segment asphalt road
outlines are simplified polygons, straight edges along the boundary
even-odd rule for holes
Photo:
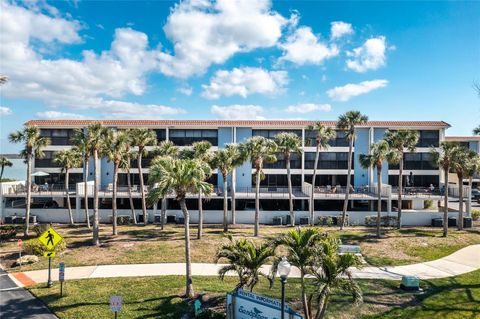
[[[0,319],[57,319],[42,302],[33,296],[26,290],[16,286],[16,284],[12,281],[4,270],[0,268]]]

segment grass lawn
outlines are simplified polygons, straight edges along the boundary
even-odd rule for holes
[[[57,283],[50,289],[44,288],[44,285],[32,288],[31,292],[43,300],[60,319],[105,318],[111,318],[112,314],[109,309],[109,296],[116,294],[123,297],[124,307],[118,318],[179,318],[185,313],[191,310],[191,305],[180,297],[184,288],[184,278],[179,276],[169,276],[165,277],[148,277],[113,279],[94,279],[71,281],[67,282],[67,296],[59,298],[59,287]],[[338,294],[333,296],[326,318],[352,319],[357,318],[369,319],[392,318],[398,319],[425,318],[447,319],[464,318],[480,318],[480,270],[449,279],[422,281],[425,292],[421,294],[408,293],[397,289],[398,282],[378,280],[359,280],[364,294],[364,303],[357,306],[350,305],[348,296]],[[198,294],[202,294],[209,304],[224,305],[224,293],[234,287],[237,278],[229,277],[223,282],[216,278],[194,277],[194,288]],[[294,308],[300,309],[298,294],[300,288],[298,279],[290,279],[287,284],[287,298]],[[255,289],[255,292],[279,298],[279,285],[278,280],[273,288],[269,290],[267,281],[263,280]]]
[[[55,267],[61,260],[68,266],[111,264],[178,262],[184,262],[184,250],[183,229],[182,225],[169,225],[162,232],[157,225],[139,226],[119,226],[119,235],[115,237],[111,236],[111,225],[101,225],[101,247],[91,246],[91,232],[83,226],[71,227],[56,225],[55,229],[67,240],[67,250],[57,256],[53,261]],[[448,238],[441,238],[442,229],[428,228],[411,228],[400,230],[386,230],[385,235],[381,240],[372,237],[373,230],[361,227],[351,227],[342,232],[333,227],[325,227],[320,230],[336,233],[345,244],[357,244],[361,246],[365,258],[371,265],[397,265],[432,260],[445,256],[465,246],[480,243],[480,231],[465,231],[459,232],[452,229]],[[192,262],[212,262],[217,248],[224,239],[221,226],[217,225],[206,225],[204,239],[196,240],[196,228],[192,225]],[[13,267],[13,263],[18,256],[15,239],[5,243],[0,244],[0,252],[4,252],[1,262],[9,271],[19,271],[19,267]],[[259,240],[268,240],[292,228],[284,227],[262,226]],[[251,236],[253,232],[253,225],[238,225],[231,228],[230,233],[236,236]],[[22,266],[22,271],[47,268],[47,258],[41,258],[39,263]]]

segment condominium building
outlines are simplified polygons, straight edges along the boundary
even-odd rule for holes
[[[279,132],[291,132],[301,137],[303,153],[292,155],[291,162],[292,182],[294,189],[294,202],[296,211],[307,211],[315,157],[315,133],[307,128],[313,121],[287,120],[239,120],[235,121],[225,120],[101,120],[101,124],[114,130],[120,130],[132,128],[147,128],[156,132],[158,142],[169,140],[179,147],[188,147],[194,142],[206,140],[213,144],[213,150],[222,148],[229,143],[241,143],[253,136],[262,136],[273,139]],[[432,148],[438,148],[441,142],[446,139],[445,132],[449,127],[448,123],[441,121],[371,121],[356,128],[356,138],[354,146],[351,184],[353,188],[349,210],[370,211],[375,210],[376,200],[374,186],[377,181],[374,168],[361,168],[359,161],[360,154],[368,154],[371,145],[382,139],[387,130],[413,129],[419,132],[420,138],[414,153],[405,153],[404,166],[404,185],[412,190],[405,198],[407,208],[423,208],[424,200],[432,199],[439,200],[443,179],[440,169],[432,162],[430,152]],[[330,141],[330,148],[321,150],[318,167],[316,182],[313,188],[315,195],[315,208],[319,211],[341,211],[347,179],[348,142],[343,131],[337,131],[336,137]],[[25,124],[39,126],[42,135],[50,138],[52,144],[44,149],[45,157],[35,159],[33,172],[43,172],[49,175],[35,177],[35,184],[40,185],[48,185],[49,190],[61,189],[64,182],[64,175],[61,168],[56,166],[53,160],[57,151],[73,147],[71,139],[75,129],[83,129],[97,121],[83,120],[32,120]],[[276,163],[266,163],[264,167],[265,178],[261,182],[261,206],[264,211],[288,211],[286,162],[279,153]],[[237,200],[236,207],[238,211],[251,210],[254,197],[254,170],[251,163],[247,162],[236,169],[229,183],[229,189],[235,190]],[[398,165],[389,165],[385,163],[382,175],[382,183],[391,188],[385,194],[382,209],[390,213],[396,205],[396,189],[398,185]],[[100,173],[101,209],[111,209],[111,188],[113,177],[113,164],[103,157],[98,165]],[[91,158],[88,173],[82,168],[72,169],[70,175],[72,187],[72,203],[79,214],[83,206],[83,197],[79,188],[75,189],[75,184],[83,182],[83,175],[87,174],[89,182],[94,180],[93,161]],[[205,210],[222,210],[221,197],[214,194],[211,199],[205,203]],[[219,195],[222,187],[222,177],[215,171],[210,180]],[[137,164],[134,160],[131,171],[133,187],[138,187],[139,183]],[[120,209],[129,209],[126,192],[120,191],[118,205]],[[147,155],[143,160],[145,180],[148,180],[149,167],[152,157]],[[126,188],[126,172],[122,170],[119,175],[119,190]],[[168,205],[172,210],[178,209],[177,203],[171,198]],[[64,207],[64,200],[55,200],[54,206]],[[139,195],[135,193],[135,207],[140,208]],[[325,125],[335,127],[336,121],[323,121]],[[189,204],[195,209],[196,201],[192,199]],[[13,200],[17,192],[6,196]]]

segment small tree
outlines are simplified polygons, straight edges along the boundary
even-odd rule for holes
[[[339,290],[352,296],[353,303],[359,303],[363,300],[362,296],[362,292],[359,286],[354,280],[349,268],[353,267],[357,267],[361,265],[359,258],[352,254],[346,254],[340,255],[338,252],[339,240],[331,236],[328,236],[320,242],[320,248],[315,255],[313,264],[310,270],[309,274],[314,276],[313,285],[315,287],[317,308],[315,319],[323,319],[325,315],[331,295],[335,290]]]
[[[74,221],[73,216],[70,199],[69,183],[69,179],[70,169],[74,168],[78,168],[82,166],[82,154],[75,148],[71,148],[73,149],[64,150],[57,152],[55,156],[54,161],[58,166],[62,167],[62,170],[65,174],[65,189],[67,201],[67,205],[70,223],[70,225],[74,225]]]
[[[352,159],[353,153],[353,149],[356,136],[355,130],[358,125],[363,125],[368,121],[368,117],[362,114],[358,111],[349,111],[344,114],[340,115],[337,124],[337,129],[345,132],[345,135],[349,142],[348,164],[347,181],[344,203],[342,213],[342,221],[340,227],[341,231],[344,228],[346,219],[346,214],[348,207],[349,197],[351,185]]]
[[[378,143],[372,144],[369,155],[361,154],[359,158],[360,163],[363,168],[376,168],[377,172],[377,211],[376,232],[376,236],[380,239],[381,207],[382,197],[381,193],[382,189],[382,170],[384,161],[389,161],[390,163],[398,161],[397,153],[391,150],[388,144],[385,140],[381,140]]]
[[[211,170],[209,166],[200,160],[192,159],[175,159],[168,157],[156,157],[152,163],[150,170],[149,181],[153,188],[149,193],[149,203],[156,203],[163,198],[170,192],[174,192],[175,198],[179,203],[183,213],[184,218],[185,238],[186,279],[186,297],[194,297],[192,281],[190,247],[190,217],[185,200],[187,193],[192,193],[197,194],[200,192],[208,197],[213,190],[213,186],[205,181],[207,176],[211,175]]]
[[[316,136],[315,139],[315,143],[316,149],[314,165],[312,180],[312,188],[310,196],[310,205],[309,209],[310,213],[310,225],[314,227],[314,209],[315,211],[314,202],[314,192],[316,184],[316,177],[317,173],[320,150],[329,148],[329,142],[336,137],[336,131],[332,127],[328,127],[324,125],[320,122],[315,122],[315,124],[308,127],[308,129],[314,131]]]
[[[243,159],[240,151],[238,146],[234,144],[228,144],[224,149],[220,149],[215,152],[212,163],[212,167],[218,168],[219,172],[222,174],[223,182],[223,231],[226,232],[228,231],[228,191],[227,182],[228,176],[232,173],[235,168],[243,163]],[[232,200],[232,213],[234,203]]]
[[[397,227],[400,229],[402,225],[401,223],[403,202],[402,198],[403,192],[403,180],[404,160],[404,156],[406,149],[410,152],[415,152],[419,139],[419,135],[418,131],[408,130],[401,130],[391,131],[387,130],[384,138],[389,144],[391,149],[396,151],[398,159],[399,164],[398,187],[398,223]]]
[[[283,155],[283,157],[286,163],[289,200],[289,210],[291,222],[291,227],[295,226],[295,216],[293,204],[292,193],[291,166],[290,160],[292,153],[302,154],[302,140],[299,136],[294,133],[289,133],[283,132],[275,135],[275,141],[278,147],[278,149]]]
[[[83,167],[84,167],[83,171],[84,193],[84,209],[87,227],[87,228],[91,229],[90,222],[89,206],[88,197],[88,186],[89,164],[89,160],[92,155],[92,151],[89,144],[88,138],[88,134],[85,128],[80,129],[76,129],[73,136],[72,140],[76,150],[82,155],[83,159]]]
[[[469,149],[465,147],[459,146],[452,159],[451,168],[456,174],[457,176],[459,188],[459,200],[458,223],[458,230],[463,230],[463,222],[464,200],[464,194],[463,181],[467,172],[469,163],[470,151]]]
[[[305,277],[308,273],[313,261],[319,247],[318,245],[323,237],[316,228],[297,228],[292,230],[291,230],[272,241],[273,247],[282,247],[286,252],[288,261],[300,270],[301,295],[301,299],[305,315],[305,319],[310,319],[312,318],[310,306],[311,306],[307,298],[307,291]],[[279,258],[272,268],[272,276],[274,276],[276,272],[276,266],[280,260]]]
[[[453,159],[454,161],[455,154],[459,148],[459,144],[455,142],[442,142],[440,146],[440,151],[434,148],[431,150],[432,158],[433,162],[440,166],[443,170],[444,176],[444,207],[443,230],[443,236],[446,237],[448,236],[448,205],[449,193],[448,189],[449,183],[449,174],[451,167]]]
[[[259,222],[260,200],[260,183],[263,171],[264,162],[271,163],[275,162],[277,159],[275,155],[278,149],[277,145],[274,141],[261,136],[254,136],[241,145],[242,158],[249,158],[255,168],[255,185],[256,189],[255,202],[255,218],[254,235],[256,238],[259,234],[259,229],[260,227]]]
[[[24,148],[20,154],[26,161],[27,165],[27,175],[26,190],[27,194],[26,203],[26,209],[24,231],[24,237],[28,237],[28,234],[30,222],[31,194],[32,188],[32,166],[33,158],[43,158],[44,156],[43,148],[50,144],[50,139],[41,135],[40,129],[36,126],[25,126],[22,130],[14,132],[9,135],[9,141],[13,143],[20,143],[24,144]]]
[[[14,164],[5,157],[3,156],[1,157],[0,158],[0,164],[1,168],[0,173],[0,181],[1,181],[3,177],[4,169],[6,167],[12,167],[13,165]]]
[[[226,274],[232,271],[237,273],[239,281],[234,290],[242,289],[247,286],[252,292],[255,286],[259,281],[260,276],[265,276],[261,271],[261,267],[269,262],[274,257],[274,249],[268,243],[256,244],[255,242],[243,238],[235,241],[232,236],[228,234],[229,243],[220,246],[215,257],[215,264],[221,259],[225,259],[228,261],[228,265],[224,266],[219,269],[219,275],[222,281]]]

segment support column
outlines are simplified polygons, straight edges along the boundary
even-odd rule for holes
[[[467,217],[471,217],[471,203],[472,199],[471,195],[472,191],[470,188],[470,186],[466,186],[467,195],[466,208],[466,215]]]

